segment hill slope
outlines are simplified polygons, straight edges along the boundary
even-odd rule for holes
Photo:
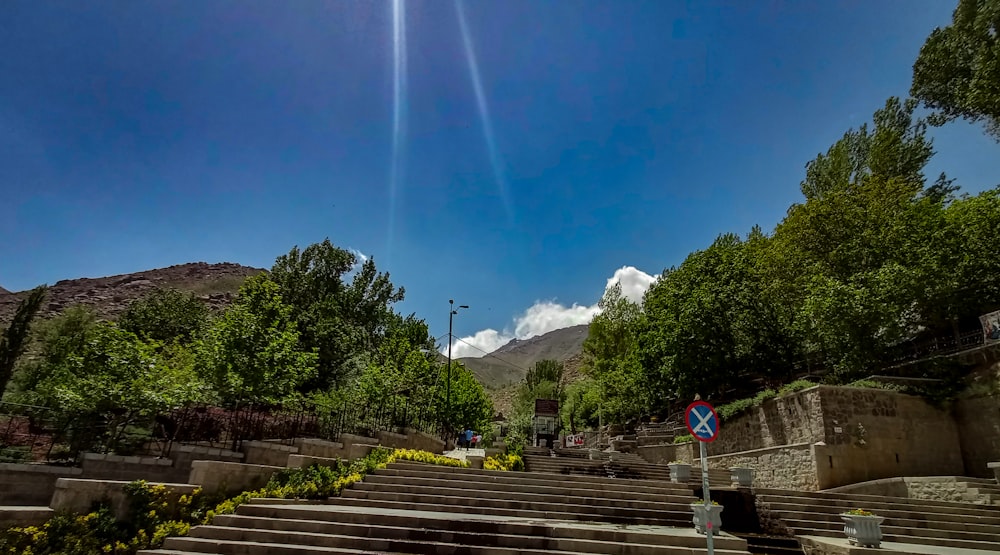
[[[192,292],[212,307],[222,307],[228,305],[246,277],[258,274],[266,270],[229,263],[210,264],[200,262],[172,266],[165,268],[99,278],[83,278],[60,281],[50,287],[45,303],[40,312],[40,317],[48,317],[74,304],[90,305],[103,318],[113,319],[124,310],[128,303],[157,288],[171,288]],[[18,303],[29,292],[12,293],[0,288],[0,323],[6,323],[11,319]]]
[[[500,388],[523,380],[528,369],[540,360],[549,359],[567,362],[567,371],[575,371],[581,359],[582,345],[588,334],[589,326],[585,324],[557,330],[525,340],[513,340],[488,355],[479,358],[467,357],[459,359],[485,387],[493,389]]]

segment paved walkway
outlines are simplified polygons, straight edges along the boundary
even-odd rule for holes
[[[983,555],[996,552],[985,550],[931,545],[902,543],[882,541],[880,549],[863,548],[850,545],[846,538],[835,538],[815,536],[797,536],[802,544],[812,544],[817,553],[839,555],[853,555],[887,553],[893,553],[901,555]]]
[[[472,456],[485,457],[485,449],[471,449],[459,448],[444,452],[443,455],[448,457],[466,461],[468,456]]]

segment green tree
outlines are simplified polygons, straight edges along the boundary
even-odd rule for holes
[[[890,97],[882,108],[875,112],[873,119],[873,127],[870,131],[866,122],[857,130],[851,129],[824,154],[820,154],[806,165],[806,177],[800,185],[803,195],[809,200],[849,188],[862,186],[868,179],[892,180],[922,188],[924,183],[923,169],[933,154],[931,142],[926,136],[926,121],[912,117],[917,102],[913,100],[902,101],[895,97]]]
[[[32,374],[33,380],[30,388],[22,390],[22,397],[31,404],[59,409],[75,429],[84,429],[81,423],[103,428],[105,446],[115,451],[129,427],[147,419],[160,412],[194,401],[205,400],[207,391],[195,374],[191,356],[174,348],[165,351],[161,344],[142,340],[111,323],[101,322],[81,328],[76,326],[78,314],[66,319],[57,327],[83,335],[86,339],[71,351],[64,351],[64,338],[49,332],[43,339],[42,356]]]
[[[448,369],[444,364],[440,367],[442,387],[438,388],[438,400],[442,409],[442,422],[446,429],[455,431],[467,426],[479,431],[488,430],[491,424],[493,413],[493,405],[481,383],[474,377],[473,373],[460,362],[452,361],[451,373],[450,408],[447,402],[447,381]]]
[[[192,294],[172,289],[157,289],[145,296],[130,303],[118,319],[118,325],[123,329],[131,332],[142,338],[169,342],[175,340],[186,342],[198,337],[207,325],[209,313],[205,304]]]
[[[37,355],[34,359],[19,365],[14,381],[17,387],[19,399],[23,401],[27,395],[41,388],[41,384],[50,373],[67,365],[70,358],[85,351],[98,323],[96,315],[91,308],[83,305],[72,305],[61,313],[47,320],[39,322],[34,328],[35,343],[37,344]]]
[[[269,404],[279,402],[294,392],[297,387],[315,375],[317,355],[313,352],[299,350],[299,338],[295,323],[291,318],[291,308],[284,303],[277,285],[265,275],[249,277],[242,287],[237,299],[208,331],[199,353],[199,371],[229,405],[247,402]]]
[[[622,422],[637,418],[649,410],[651,388],[639,357],[639,335],[647,324],[642,308],[622,295],[620,284],[616,284],[607,290],[599,303],[600,312],[593,319],[589,327],[588,336],[583,345],[584,357],[584,372],[596,380],[600,389],[602,401],[601,406],[608,421]]]
[[[911,95],[936,111],[930,122],[936,126],[958,118],[984,123],[988,133],[1000,142],[1000,0],[960,0],[953,14],[952,24],[944,28],[936,28],[926,40],[914,65]]]
[[[40,286],[29,292],[28,296],[19,303],[12,320],[0,338],[0,398],[1,400],[8,384],[12,378],[15,366],[18,360],[27,348],[30,335],[31,325],[45,298],[47,291],[46,286]]]
[[[360,354],[374,352],[396,317],[390,307],[403,298],[404,290],[393,286],[387,274],[377,272],[374,261],[369,258],[360,264],[352,252],[336,247],[328,240],[311,245],[300,251],[297,247],[277,259],[271,271],[271,279],[278,285],[283,301],[289,305],[291,318],[296,322],[302,350],[315,350],[318,355],[317,375],[303,386],[305,390],[322,390],[345,385],[355,377],[356,369],[365,367],[356,363]]]

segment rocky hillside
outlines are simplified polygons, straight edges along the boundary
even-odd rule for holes
[[[92,306],[101,317],[113,319],[124,310],[128,303],[157,288],[171,288],[192,292],[212,307],[219,308],[228,305],[246,277],[260,273],[266,270],[229,263],[212,264],[200,262],[172,266],[165,268],[100,278],[83,278],[60,281],[51,286],[40,316],[48,317],[74,304],[82,304]],[[28,294],[24,291],[15,294],[0,288],[0,322],[5,323],[10,320],[19,301]]]
[[[469,357],[458,359],[469,368],[480,382],[489,389],[499,389],[523,380],[528,369],[540,360],[549,359],[566,362],[566,373],[577,375],[582,358],[582,346],[590,328],[587,324],[552,331],[543,335],[524,340],[515,339],[486,356],[477,358]]]

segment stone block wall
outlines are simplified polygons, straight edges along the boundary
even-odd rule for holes
[[[959,434],[961,451],[964,462],[964,475],[968,476],[988,478],[993,477],[993,471],[987,466],[991,462],[1000,461],[1000,396],[979,396],[959,399],[952,408]]]
[[[110,506],[117,519],[122,520],[128,516],[129,504],[129,499],[123,488],[130,481],[97,480],[60,478],[56,484],[54,493],[51,498],[50,507],[57,511],[66,511],[76,513],[87,513],[95,503],[105,500],[110,501]],[[175,502],[182,495],[193,493],[197,486],[186,484],[166,484],[168,492],[166,502]]]
[[[700,459],[699,448],[693,441],[688,443],[641,446],[635,448],[635,453],[648,462],[655,464],[664,464],[679,460],[691,464]]]
[[[282,467],[287,466],[289,454],[298,453],[298,447],[265,441],[247,441],[242,444],[242,450],[245,455],[244,461],[248,464],[255,465],[280,466]]]
[[[174,445],[168,456],[174,463],[174,467],[180,472],[186,472],[186,476],[190,475],[191,463],[196,460],[214,460],[226,462],[242,462],[244,457],[243,453],[211,447],[188,445]]]
[[[755,450],[783,445],[822,441],[824,436],[824,414],[821,400],[826,388],[817,386],[765,402],[759,407],[752,408],[746,413],[722,424],[722,431],[717,440],[708,445],[709,456]]]
[[[437,437],[426,433],[411,429],[406,429],[406,434],[409,439],[410,448],[438,454],[443,453],[445,449],[445,445],[444,441]]]
[[[190,472],[190,468],[178,468],[174,466],[174,461],[168,458],[124,456],[94,453],[83,453],[81,462],[82,478],[93,479],[130,481],[142,479],[152,482],[181,483],[185,482]]]
[[[825,438],[815,446],[819,488],[824,489],[854,483],[898,476],[960,476],[964,470],[957,426],[949,413],[931,406],[921,398],[883,390],[821,386]]]
[[[813,445],[809,443],[794,444],[708,457],[709,468],[727,469],[735,467],[753,468],[755,472],[753,483],[754,487],[813,491],[818,489],[815,454]]]
[[[206,492],[212,493],[222,491],[230,494],[234,494],[250,490],[258,489],[267,483],[273,474],[283,469],[283,467],[275,466],[246,464],[215,461],[194,461],[188,483],[202,486]]]
[[[334,442],[313,438],[297,438],[294,444],[298,449],[298,454],[303,456],[329,458],[344,458],[347,454],[344,443]]]
[[[885,496],[937,501],[944,501],[985,504],[990,504],[991,500],[988,494],[974,493],[968,489],[968,483],[963,481],[960,477],[938,476],[939,477],[898,477],[877,480],[844,486],[827,490],[833,493],[843,493]]]
[[[23,464],[1,463],[0,468],[0,505],[48,506],[55,490],[57,479],[62,478],[78,478],[82,476],[82,469],[78,468]]]

